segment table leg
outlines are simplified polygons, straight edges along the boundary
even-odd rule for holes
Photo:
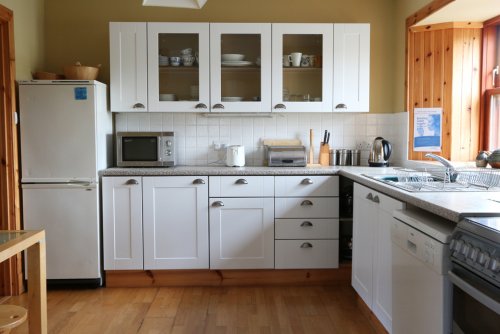
[[[31,246],[27,249],[28,271],[28,290],[29,304],[28,311],[29,333],[36,334],[47,334],[47,303],[46,280],[46,249],[45,240],[42,241]]]

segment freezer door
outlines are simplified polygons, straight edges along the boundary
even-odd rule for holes
[[[24,185],[22,190],[23,200],[24,229],[45,229],[46,235],[47,279],[93,279],[101,277],[100,260],[98,188],[95,184],[85,187],[77,184],[65,185],[61,184],[43,185],[32,184],[34,185]]]
[[[32,182],[37,179],[71,179],[79,177],[97,178],[96,173],[96,114],[95,87],[91,85],[19,85],[22,176],[24,182]]]

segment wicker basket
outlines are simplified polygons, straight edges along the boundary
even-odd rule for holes
[[[65,66],[64,68],[64,72],[66,79],[73,80],[93,80],[97,79],[100,65],[96,67],[86,66],[82,66],[78,61],[75,65]]]
[[[33,79],[40,80],[55,80],[64,79],[64,76],[59,74],[48,72],[39,71],[37,72],[33,72],[32,75]]]

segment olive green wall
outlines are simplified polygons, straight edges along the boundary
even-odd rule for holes
[[[44,6],[45,0],[0,0],[0,4],[12,10],[14,14],[14,33],[16,72],[16,79],[31,79],[31,72],[43,67],[44,61],[44,41],[45,37],[44,28]]]
[[[46,0],[46,70],[61,73],[63,66],[78,61],[88,65],[102,64],[102,70],[98,80],[109,83],[109,34],[108,22],[113,21],[139,21],[234,22],[334,22],[357,23],[366,22],[371,24],[371,83],[370,112],[381,113],[393,112],[395,56],[394,47],[395,31],[394,26],[396,10],[395,0],[255,0],[248,1],[236,0],[209,0],[202,10],[153,7],[142,7],[142,0],[88,0],[84,1]]]

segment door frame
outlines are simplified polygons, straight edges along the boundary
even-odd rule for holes
[[[19,185],[18,134],[16,122],[15,68],[14,29],[12,10],[0,5],[0,156],[1,160],[0,167],[0,230],[21,230]],[[23,286],[22,261],[21,254],[18,254],[0,264],[0,294],[6,296],[17,295],[23,292]]]

